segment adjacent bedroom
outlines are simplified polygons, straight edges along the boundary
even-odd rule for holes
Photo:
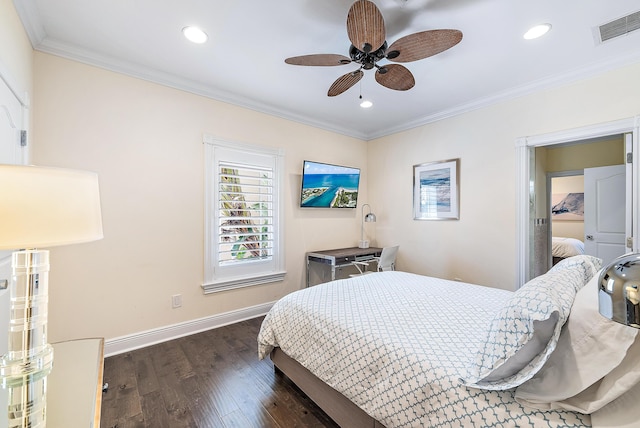
[[[226,2],[135,0],[0,0],[0,427],[274,428],[555,427],[640,428],[640,243],[640,48],[640,5],[637,0],[515,2],[508,0],[298,0]]]

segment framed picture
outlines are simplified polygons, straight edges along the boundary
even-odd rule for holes
[[[584,192],[574,192],[572,193],[556,193],[552,194],[551,207],[552,220],[575,221],[584,221]]]
[[[442,161],[414,165],[413,187],[414,187],[413,200],[414,220],[454,220],[459,219],[459,168],[460,158]]]

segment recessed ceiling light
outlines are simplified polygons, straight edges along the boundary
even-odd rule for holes
[[[372,107],[373,103],[371,101],[367,100],[363,100],[360,104],[360,108],[361,107],[366,109]]]
[[[207,34],[204,31],[197,27],[191,26],[187,26],[182,29],[184,36],[191,42],[200,44],[206,42],[208,38]]]
[[[537,38],[542,36],[548,32],[551,28],[551,24],[546,23],[544,24],[540,24],[535,26],[530,29],[524,34],[524,38],[528,40]]]

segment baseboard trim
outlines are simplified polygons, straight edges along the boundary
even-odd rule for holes
[[[155,344],[160,343],[181,337],[231,324],[265,315],[271,308],[275,302],[271,302],[237,310],[202,318],[141,332],[106,340],[105,343],[105,357],[116,355]]]

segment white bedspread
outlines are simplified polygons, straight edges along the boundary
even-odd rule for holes
[[[552,237],[552,255],[555,257],[560,257],[565,258],[574,256],[584,254],[585,251],[583,242],[579,240],[574,238],[556,237]]]
[[[290,294],[276,303],[264,320],[258,339],[259,357],[264,359],[274,347],[278,347],[387,427],[449,427],[453,426],[476,427],[496,426],[509,427],[590,426],[590,416],[560,411],[541,412],[523,407],[514,400],[512,391],[486,391],[464,387],[459,378],[464,374],[468,361],[477,349],[479,338],[494,314],[512,292],[399,272],[383,272],[319,285]]]

